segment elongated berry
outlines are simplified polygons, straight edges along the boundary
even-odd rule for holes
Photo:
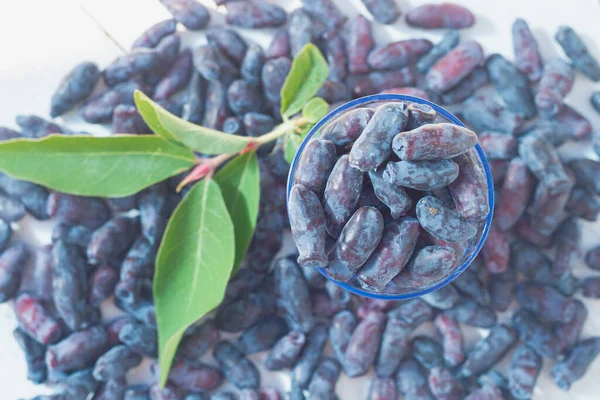
[[[70,329],[77,330],[85,326],[87,315],[87,265],[85,260],[81,255],[80,251],[76,246],[65,243],[61,241],[57,241],[53,247],[52,253],[53,299],[58,313]]]
[[[184,49],[170,67],[156,86],[153,97],[154,100],[164,100],[170,97],[180,90],[184,88],[190,79],[192,71],[192,55],[189,49]]]
[[[334,144],[328,140],[320,139],[314,139],[307,144],[303,151],[294,176],[294,183],[303,185],[307,188],[314,192],[317,196],[321,197],[325,189],[330,174],[336,163],[336,149]]]
[[[178,355],[182,358],[186,359],[189,361],[198,361],[206,352],[211,347],[219,341],[220,335],[214,320],[208,320],[204,322],[190,334],[183,337],[178,349]]]
[[[176,22],[172,19],[167,19],[169,20],[162,21],[155,24],[146,30],[136,39],[132,45],[132,48],[142,47],[151,48],[155,47],[160,41],[160,40],[176,31]]]
[[[156,358],[158,350],[157,338],[157,334],[156,330],[148,326],[133,322],[129,322],[119,329],[118,339],[121,342],[136,352],[147,357]]]
[[[418,221],[412,217],[406,217],[394,222],[387,224],[383,231],[382,237],[377,247],[364,265],[357,274],[357,278],[362,285],[368,288],[373,288],[377,290],[383,290],[388,283],[401,271],[408,262],[417,242],[420,232],[420,227]]]
[[[378,171],[369,171],[369,175],[373,188],[374,195],[386,206],[390,209],[392,218],[396,219],[407,213],[413,204],[412,200],[401,186],[391,183],[385,178],[385,172],[382,170]]]
[[[411,161],[389,162],[386,166],[383,179],[395,185],[414,189],[422,191],[437,189],[447,186],[457,178],[459,173],[459,169],[457,164],[451,160],[441,160],[437,161]]]
[[[438,341],[426,336],[417,336],[412,339],[412,355],[423,368],[429,370],[436,367],[442,367],[444,364],[442,344]]]
[[[271,349],[277,341],[287,333],[288,329],[285,320],[279,317],[269,317],[257,322],[242,334],[237,340],[236,345],[243,353],[247,355]]]
[[[61,325],[54,319],[41,302],[32,296],[26,293],[22,293],[16,298],[14,303],[15,313],[20,326],[25,332],[41,344],[47,345],[53,343],[60,339],[62,332]]]
[[[529,81],[514,65],[499,54],[493,54],[486,60],[486,67],[489,78],[496,91],[503,100],[507,108],[515,113],[523,115],[527,119],[532,118],[537,112],[532,91],[529,86]]]
[[[565,208],[568,201],[573,183],[572,181],[567,181],[567,185],[563,190],[556,193],[556,189],[543,182],[538,183],[530,209],[531,220],[536,221],[535,228],[538,232],[544,235],[552,235],[560,225],[566,216]]]
[[[586,46],[576,32],[571,28],[567,26],[560,26],[555,36],[556,41],[560,44],[566,54],[571,60],[575,68],[577,69],[593,81],[600,81],[600,65],[596,59],[590,54]]]
[[[448,123],[439,123],[437,124],[427,124],[410,131],[397,134],[393,140],[393,151],[403,160],[409,161],[430,160],[438,160],[452,158],[464,153],[473,148],[477,142],[477,136],[469,129]]]
[[[317,399],[322,398],[330,398],[335,396],[335,387],[341,371],[339,363],[331,358],[328,357],[321,359],[315,370],[308,387],[308,397]]]
[[[536,82],[542,77],[543,64],[537,41],[531,32],[526,21],[517,17],[512,26],[512,32],[513,48],[515,56],[515,64],[518,70],[525,74],[531,82]]]
[[[510,162],[500,193],[497,207],[495,211],[495,219],[501,229],[506,230],[510,229],[519,219],[523,214],[530,200],[533,190],[534,183],[525,163],[522,159],[517,157]]]
[[[383,218],[378,210],[372,207],[360,207],[348,221],[344,227],[335,245],[332,256],[330,256],[330,263],[325,270],[335,279],[344,281],[349,279],[352,272],[361,267],[368,259],[380,242],[384,225]]]
[[[432,48],[432,44],[429,40],[423,39],[409,39],[391,43],[377,47],[370,52],[368,56],[368,63],[371,68],[377,70],[389,70],[402,68],[415,61],[425,54]]]
[[[173,16],[175,20],[183,25],[190,30],[199,30],[205,27],[208,23],[210,19],[210,15],[205,7],[195,0],[161,0],[161,2]]]
[[[348,69],[351,74],[362,74],[370,72],[370,68],[367,62],[367,58],[374,46],[374,40],[371,34],[371,26],[368,19],[361,15],[358,15],[349,22],[349,31],[347,47],[348,49]]]
[[[516,292],[517,298],[521,305],[532,312],[543,316],[547,319],[565,323],[572,319],[577,309],[573,300],[564,296],[551,286],[532,282],[526,282],[519,285]]]
[[[428,246],[423,248],[415,255],[404,269],[393,280],[396,284],[403,288],[411,288],[428,287],[450,275],[458,264],[459,259],[457,254],[451,247],[437,246]]]
[[[124,377],[126,372],[138,365],[143,358],[125,345],[119,345],[111,349],[98,358],[94,367],[93,374],[95,379],[99,381],[107,381],[111,379],[118,379]]]
[[[329,177],[324,193],[324,198],[323,205],[325,216],[327,232],[336,239],[340,234],[344,226],[353,214],[356,208],[361,193],[363,180],[363,173],[354,167],[349,162],[349,157],[346,154],[338,159]]]
[[[383,313],[374,312],[367,315],[357,326],[353,333],[346,350],[343,365],[345,371],[348,376],[353,377],[364,375],[375,361],[386,319]]]
[[[431,234],[444,240],[452,242],[461,242],[469,239],[475,235],[477,231],[476,228],[471,225],[457,212],[447,207],[437,198],[430,196],[425,196],[417,204],[417,217],[422,227]]]
[[[434,321],[434,324],[438,333],[442,336],[443,344],[443,355],[445,363],[450,367],[455,367],[461,364],[465,357],[463,335],[459,325],[455,320],[444,314],[439,314]]]
[[[417,362],[411,357],[409,357],[402,361],[396,375],[396,382],[399,392],[404,395],[406,399],[413,399],[434,400],[435,398],[430,391],[427,376],[422,370]]]
[[[519,132],[522,128],[524,121],[523,115],[508,110],[499,100],[496,93],[492,90],[486,89],[470,97],[462,103],[463,105],[461,112],[463,119],[471,125],[476,131],[480,132],[488,130],[493,130],[513,134]]]
[[[401,361],[409,350],[409,338],[412,327],[408,327],[405,321],[395,318],[389,317],[383,330],[380,347],[376,362],[375,369],[377,376],[388,378],[393,377]]]
[[[47,380],[47,370],[44,357],[46,349],[44,345],[40,344],[21,329],[17,327],[13,332],[13,336],[19,346],[23,352],[27,363],[27,379],[37,384],[40,384]]]
[[[526,345],[522,345],[517,348],[513,354],[511,362],[511,366],[508,377],[509,381],[509,388],[511,393],[515,399],[526,399],[530,398],[535,387],[538,375],[541,369],[542,363],[542,358]]]
[[[73,225],[82,225],[93,229],[98,227],[104,223],[109,217],[109,209],[101,199],[93,198],[83,197],[54,192],[48,197],[47,204],[47,211],[50,216],[56,218],[58,221]]]
[[[90,262],[94,264],[106,262],[112,257],[121,255],[131,244],[137,235],[140,229],[139,218],[122,217],[118,217],[109,221],[95,231],[91,238],[90,243],[87,249],[87,255]]]
[[[54,93],[51,100],[50,115],[54,118],[68,111],[78,103],[90,96],[97,84],[100,78],[100,71],[97,64],[90,62],[83,62],[74,67],[61,81],[58,87]]]
[[[486,306],[482,306],[473,300],[466,298],[464,298],[456,302],[451,308],[444,311],[445,314],[459,322],[469,325],[485,328],[491,328],[495,324],[497,319],[496,315],[492,309]]]
[[[365,172],[375,169],[389,158],[391,151],[391,145],[395,135],[403,130],[408,121],[407,109],[405,103],[389,103],[377,107],[373,116],[359,137],[354,143],[350,152],[350,162],[351,166]]]
[[[347,18],[339,9],[332,0],[302,0],[302,4],[306,12],[318,19],[326,26],[329,31],[334,31],[343,25]]]
[[[332,318],[330,327],[329,328],[329,341],[336,357],[340,363],[344,364],[345,353],[354,330],[357,324],[357,320],[351,311],[346,310],[338,313]]]
[[[426,76],[427,87],[432,90],[438,92],[444,92],[455,86],[464,78],[483,62],[484,58],[483,50],[480,44],[474,41],[468,41],[460,44],[450,51],[435,63],[428,72]]]
[[[481,278],[479,273],[475,271],[477,264],[472,264],[470,268],[462,272],[460,276],[453,281],[453,284],[461,293],[470,297],[481,305],[487,306],[490,305],[490,294],[485,283]]]
[[[237,2],[233,2],[226,5],[227,12],[226,21],[228,24],[250,29],[273,27],[278,27],[286,23],[287,17],[285,10],[278,5],[269,3]]]
[[[428,29],[438,29],[442,28],[459,29],[471,27],[475,22],[475,17],[471,11],[465,7],[451,3],[443,3],[439,4],[427,4],[411,9],[406,16],[408,25]]]
[[[371,72],[366,75],[362,75],[350,76],[347,80],[346,84],[351,87],[354,98],[375,94],[391,87],[413,86],[416,82],[416,75],[413,67],[410,65],[398,70],[388,71],[375,71]]]
[[[553,366],[551,372],[552,377],[556,384],[563,390],[568,391],[572,384],[583,377],[587,371],[590,365],[600,353],[600,338],[596,337],[592,337],[582,341],[576,346],[571,351],[567,358]]]
[[[311,378],[320,358],[327,341],[328,335],[327,325],[319,322],[307,336],[306,342],[291,373],[292,377],[292,387],[306,389],[309,384]]]
[[[298,261],[301,266],[306,267],[322,267],[327,265],[327,259],[325,255],[325,214],[317,196],[311,190],[300,184],[296,184],[292,188],[288,202],[288,211],[290,219],[290,224],[293,236],[300,253]]]
[[[570,65],[561,59],[557,58],[547,62],[544,67],[543,74],[540,81],[538,92],[535,97],[535,101],[537,108],[541,115],[548,117],[557,113],[562,106],[564,97],[569,93],[573,86],[575,79],[575,71]]]
[[[280,339],[272,348],[265,363],[265,367],[270,370],[279,370],[292,367],[306,341],[306,337],[304,333],[300,331],[291,331]]]
[[[249,360],[233,345],[229,342],[225,341],[221,341],[214,347],[213,354],[220,366],[226,378],[240,389],[250,388],[251,389],[257,389],[260,384],[260,375],[255,365]]]
[[[220,370],[212,366],[198,362],[192,362],[181,359],[176,359],[170,370],[169,377],[169,381],[181,388],[195,392],[202,392],[212,390],[221,385],[223,381],[223,375]]]
[[[107,340],[107,333],[103,327],[96,326],[84,330],[78,331],[72,334],[56,344],[49,346],[46,355],[46,362],[49,369],[64,372],[74,371],[92,365],[97,358],[106,350]]]
[[[465,361],[459,369],[458,375],[462,377],[469,377],[478,375],[491,367],[507,353],[517,340],[518,337],[515,331],[505,325],[500,324],[492,328],[488,336],[477,343],[469,352]]]
[[[275,278],[276,290],[279,295],[279,305],[283,308],[285,317],[290,327],[294,330],[299,330],[306,333],[310,332],[314,325],[314,321],[311,310],[311,306],[308,288],[307,284],[297,264],[293,261],[287,258],[282,258],[276,262]]]
[[[569,322],[560,325],[556,327],[555,333],[559,343],[562,354],[568,352],[572,347],[576,345],[579,340],[582,329],[586,321],[588,314],[586,306],[580,300],[575,300],[576,311],[574,317]]]
[[[514,269],[509,266],[504,272],[494,275],[489,283],[490,301],[490,306],[496,311],[506,311],[512,302],[516,286],[516,275]]]

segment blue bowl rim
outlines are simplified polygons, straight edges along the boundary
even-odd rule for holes
[[[490,210],[485,223],[482,234],[474,250],[466,261],[453,273],[442,281],[431,287],[418,291],[401,294],[372,293],[343,282],[336,281],[329,276],[323,268],[318,268],[319,272],[329,280],[346,290],[354,294],[372,299],[396,301],[419,297],[440,289],[453,281],[470,266],[481,250],[488,235],[493,217],[494,207],[494,189],[491,171],[489,165],[482,148],[477,144],[475,149],[485,172]],[[303,151],[305,146],[324,124],[334,117],[350,108],[372,102],[381,101],[399,101],[412,102],[431,106],[436,112],[458,126],[467,127],[457,117],[437,104],[418,97],[396,94],[377,94],[359,98],[346,103],[331,111],[314,126],[302,141],[292,161],[289,172],[287,186],[286,203],[289,199],[293,177],[299,161],[299,156]]]

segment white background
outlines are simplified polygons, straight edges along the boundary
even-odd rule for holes
[[[61,78],[72,66],[84,60],[92,60],[104,66],[121,53],[120,47],[127,49],[138,35],[147,27],[160,20],[168,18],[168,14],[157,0],[45,0],[11,1],[0,1],[0,125],[14,126],[14,115],[21,113],[34,113],[47,116],[50,96]],[[470,8],[477,16],[476,26],[462,32],[462,38],[476,38],[489,53],[498,52],[512,59],[511,25],[515,18],[521,17],[527,20],[539,42],[543,56],[547,59],[563,54],[553,39],[553,35],[560,24],[571,25],[581,35],[593,54],[600,59],[600,2],[596,0],[508,0],[499,1],[458,0],[457,2]],[[0,305],[0,400],[9,400],[31,397],[44,391],[26,381],[26,369],[23,357],[12,337],[15,321],[8,305]],[[584,379],[574,385],[569,393],[560,392],[549,378],[550,362],[546,361],[535,394],[534,399],[598,399],[600,395],[600,359],[595,362]],[[567,101],[588,117],[596,129],[600,129],[600,119],[589,104],[589,94],[594,90],[600,90],[600,85],[578,75],[577,82]],[[393,26],[376,25],[375,36],[379,42],[422,36],[437,41],[442,34],[435,32],[423,32],[407,27],[402,18]],[[349,380],[343,376],[338,384],[338,392],[342,400],[365,399],[368,379]],[[20,235],[44,243],[48,242],[48,224],[34,224],[28,219],[19,225]],[[600,331],[600,301],[586,301],[590,315],[582,336],[598,335]],[[585,250],[600,243],[600,230],[596,224],[584,223],[584,246]],[[334,0],[347,15],[361,13],[371,18],[359,0]],[[568,156],[591,155],[586,146],[575,146],[562,152]],[[242,31],[246,36],[266,46],[271,31],[267,30],[259,35]],[[419,0],[397,0],[403,11],[428,2]],[[273,374],[267,378],[267,384],[281,383],[285,387],[285,374]],[[185,43],[195,43],[202,40],[201,35],[185,35]],[[280,0],[290,10],[297,6],[299,0]],[[577,275],[584,276],[590,272],[581,264],[576,270]],[[468,335],[473,338],[486,333],[468,329]],[[86,127],[88,131],[103,133],[102,127]],[[77,116],[67,116],[68,122],[78,123]],[[202,0],[211,5],[210,0]]]

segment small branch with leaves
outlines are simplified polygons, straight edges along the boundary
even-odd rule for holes
[[[16,178],[37,183],[57,191],[83,196],[120,197],[132,195],[149,186],[186,171],[190,173],[180,182],[179,189],[189,184],[193,185],[170,217],[156,259],[153,291],[158,328],[159,344],[160,383],[164,386],[179,343],[186,329],[220,304],[230,277],[239,268],[252,238],[256,224],[260,197],[260,175],[256,149],[283,136],[285,145],[285,160],[291,162],[302,140],[310,130],[328,112],[328,103],[314,96],[328,75],[328,64],[316,46],[308,43],[296,57],[281,90],[281,114],[283,122],[265,135],[253,138],[233,135],[196,125],[171,114],[138,90],[135,94],[135,103],[144,120],[156,135],[117,135],[109,137],[69,136],[52,135],[40,140],[18,139],[0,143],[0,170]],[[211,158],[198,158],[195,153],[215,156]]]

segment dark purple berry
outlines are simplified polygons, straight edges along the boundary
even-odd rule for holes
[[[361,134],[354,143],[350,152],[349,160],[351,166],[365,172],[376,169],[380,165],[388,159],[391,153],[391,145],[396,133],[402,131],[408,122],[408,115],[405,103],[389,103],[377,107],[374,114]]]
[[[406,14],[407,23],[411,26],[427,29],[438,29],[442,28],[457,29],[461,29],[471,27],[475,22],[475,17],[471,11],[465,7],[451,3],[442,3],[440,4],[426,4],[412,9]]]
[[[572,28],[565,26],[561,26],[555,35],[555,39],[561,46],[566,54],[572,62],[573,66],[593,81],[600,81],[600,65],[596,59],[589,53],[587,48],[579,36]]]
[[[566,391],[570,389],[572,383],[582,378],[585,374],[588,368],[600,352],[600,338],[596,337],[592,337],[582,341],[576,346],[571,351],[567,358],[553,366],[551,372],[553,379],[560,388]]]
[[[327,326],[319,322],[306,337],[306,342],[291,373],[292,377],[292,387],[305,389],[309,384],[311,378],[320,358],[324,348],[327,342],[328,334]]]
[[[195,0],[160,0],[161,2],[173,16],[175,20],[183,25],[190,30],[201,30],[207,25],[210,19],[210,15],[206,7]]]
[[[50,115],[54,118],[68,111],[78,103],[90,96],[99,81],[101,74],[97,64],[90,62],[83,62],[74,67],[61,81],[58,87],[54,93],[51,100]]]
[[[466,361],[462,365],[459,370],[458,375],[462,377],[469,377],[478,375],[487,370],[503,357],[514,344],[518,337],[516,332],[505,325],[500,324],[492,328],[488,336],[477,343],[468,353]]]
[[[233,2],[225,6],[227,10],[226,21],[228,24],[250,29],[273,27],[278,27],[286,23],[287,17],[285,10],[279,6],[275,4],[256,2]]]
[[[375,362],[386,320],[385,314],[374,312],[368,314],[357,326],[351,337],[346,350],[343,362],[343,366],[346,373],[349,377],[354,377],[364,375]]]
[[[214,356],[222,370],[226,378],[237,387],[240,389],[257,389],[260,385],[260,373],[254,364],[248,359],[233,345],[229,342],[225,341],[220,341],[215,347],[213,351]]]
[[[96,326],[84,330],[78,331],[72,334],[56,344],[49,346],[46,355],[46,362],[49,369],[64,372],[74,371],[92,365],[99,356],[106,350],[107,344],[107,333],[103,327]]]

